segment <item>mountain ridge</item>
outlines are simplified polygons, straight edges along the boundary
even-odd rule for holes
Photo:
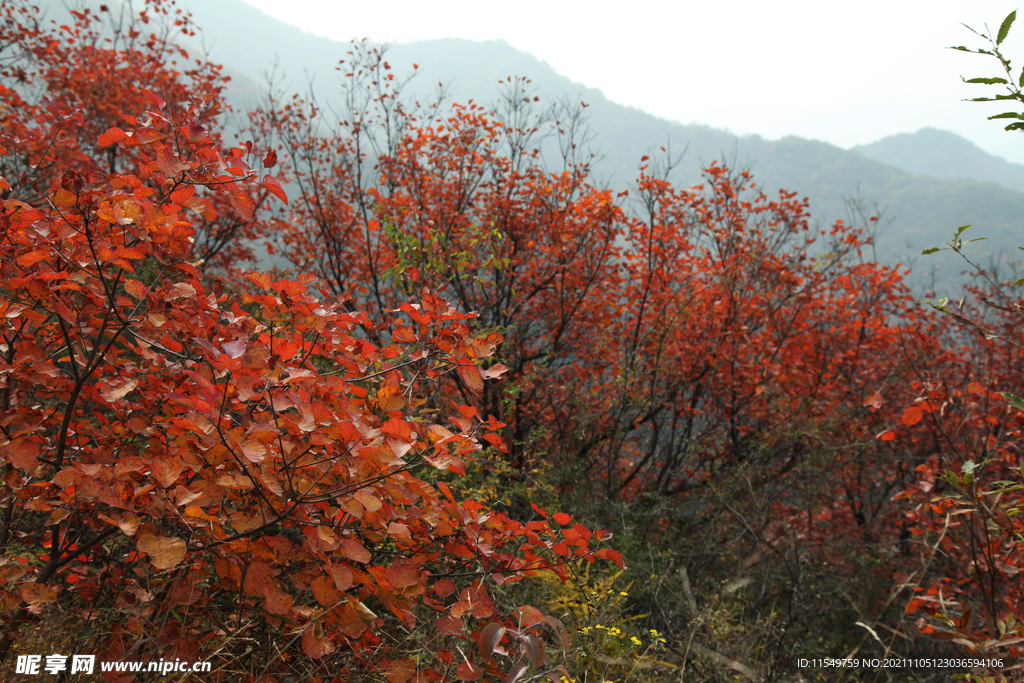
[[[544,61],[501,40],[481,41],[448,38],[392,44],[386,54],[399,75],[419,64],[411,93],[439,82],[450,83],[456,99],[490,103],[499,93],[498,80],[514,74],[529,77],[542,101],[553,102],[563,99],[587,102],[594,151],[601,155],[593,167],[596,180],[621,185],[635,181],[641,157],[669,142],[673,150],[687,150],[671,179],[683,188],[701,182],[701,167],[714,160],[751,169],[766,193],[784,188],[809,198],[812,215],[827,224],[847,217],[847,199],[859,195],[868,206],[879,205],[894,222],[878,228],[877,251],[881,260],[901,260],[949,240],[956,226],[973,222],[977,234],[995,238],[980,245],[976,255],[982,260],[1018,243],[1019,217],[1024,215],[1024,167],[992,156],[952,133],[920,131],[898,135],[847,150],[823,142],[792,136],[770,141],[756,135],[743,137],[709,125],[669,121],[608,99],[601,91],[569,80]],[[317,35],[280,21],[239,0],[220,0],[192,5],[192,12],[213,61],[223,63],[233,78],[229,93],[235,102],[254,104],[266,86],[264,76],[277,59],[278,88],[303,92],[311,84],[316,97],[325,104],[333,97],[335,67],[349,49],[348,44]],[[947,253],[928,259],[928,264],[946,264],[947,269],[961,265]]]
[[[518,50],[504,40],[474,41],[457,37],[392,44],[386,50],[394,73],[418,72],[411,89],[439,82],[450,83],[456,99],[489,102],[498,95],[498,80],[514,74],[529,77],[539,96],[550,103],[562,98],[586,102],[590,125],[595,135],[594,150],[602,156],[593,166],[595,178],[621,183],[634,181],[642,156],[670,141],[672,148],[688,150],[672,179],[683,187],[701,182],[701,167],[714,160],[752,168],[755,178],[769,194],[784,188],[809,198],[812,214],[827,224],[847,217],[847,200],[859,194],[869,207],[878,203],[895,222],[879,229],[877,249],[882,260],[901,260],[947,241],[958,224],[975,223],[977,232],[997,239],[983,243],[982,251],[994,256],[993,244],[1015,245],[1019,216],[1024,215],[1024,167],[992,156],[954,134],[942,132],[954,158],[972,160],[972,175],[938,170],[938,164],[920,160],[909,152],[928,146],[919,133],[896,136],[846,151],[828,143],[791,136],[771,141],[758,136],[741,136],[707,125],[669,121],[610,100],[599,90],[571,81],[538,57]],[[222,30],[232,19],[263,25],[259,36],[274,36],[274,46],[285,48],[280,63],[286,71],[296,72],[302,65],[315,73],[314,88],[319,99],[328,100],[332,91],[327,76],[348,49],[347,44],[311,34],[279,21],[239,0],[224,0],[192,8],[199,25],[229,50],[224,56],[210,55],[239,72],[248,73],[269,47],[257,40],[235,47],[242,32]],[[938,254],[927,262],[955,268],[960,263]]]

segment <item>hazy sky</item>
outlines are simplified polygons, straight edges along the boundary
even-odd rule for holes
[[[549,63],[555,70],[577,82],[602,90],[608,98],[672,120],[710,124],[740,134],[757,133],[773,139],[790,134],[824,140],[846,147],[929,126],[951,130],[996,153],[1016,137],[985,117],[1003,110],[959,101],[964,98],[986,94],[985,86],[962,85],[960,76],[992,76],[999,67],[995,60],[945,49],[953,44],[982,45],[960,22],[981,29],[987,22],[994,32],[1015,3],[1002,0],[869,0],[834,2],[796,0],[708,2],[580,2],[521,0],[510,4],[444,0],[341,3],[336,0],[245,0],[269,14],[317,34],[341,40],[360,37],[397,42],[446,37],[505,40]],[[1004,45],[1018,66],[1024,66],[1024,13]]]

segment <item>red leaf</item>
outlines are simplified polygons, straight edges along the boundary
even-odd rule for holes
[[[880,392],[876,391],[865,398],[862,404],[864,406],[870,407],[875,410],[877,410],[881,408],[883,404],[883,400]]]
[[[397,563],[387,569],[384,576],[394,589],[398,590],[414,586],[420,582],[421,572],[405,563]]]
[[[314,659],[318,659],[330,654],[335,650],[334,642],[329,638],[323,635],[322,628],[315,628],[316,625],[304,629],[302,639],[302,645],[304,653]]]
[[[561,512],[557,512],[552,515],[554,520],[560,525],[567,525],[572,521],[573,517],[565,513]]]
[[[255,209],[255,202],[247,193],[239,188],[231,188],[228,192],[228,198],[230,203],[244,220],[249,221],[253,220]]]
[[[279,199],[286,204],[288,204],[287,196],[283,188],[277,180],[271,174],[266,174],[261,184],[270,192]]]
[[[411,440],[411,432],[409,424],[403,420],[396,418],[391,418],[382,425],[381,431],[388,435],[408,441]]]
[[[277,154],[275,149],[271,149],[264,158],[262,163],[264,168],[270,168],[274,167],[277,163]]]
[[[435,622],[435,624],[439,632],[446,635],[460,635],[464,627],[463,622],[461,618],[449,615],[445,615],[438,618]]]
[[[459,364],[458,369],[459,375],[472,390],[479,391],[483,389],[483,382],[480,370],[477,366],[470,364]]]
[[[919,408],[915,406],[910,406],[903,413],[901,420],[906,426],[912,426],[920,422],[923,417],[923,411]]]
[[[246,279],[255,284],[265,291],[269,291],[271,289],[272,283],[270,276],[264,273],[249,273],[245,275],[245,279]]]
[[[0,450],[10,463],[20,470],[27,471],[31,471],[35,469],[37,465],[37,458],[41,451],[39,444],[26,438],[20,438],[6,445]]]
[[[508,369],[505,365],[497,364],[486,370],[481,370],[480,373],[484,379],[492,379],[497,378],[504,374]]]
[[[97,143],[98,147],[105,148],[128,138],[129,136],[125,131],[117,127],[113,127],[99,136]]]
[[[467,681],[472,681],[477,680],[480,676],[480,671],[475,665],[468,661],[463,661],[459,666],[456,673],[458,680]]]
[[[163,109],[166,105],[164,100],[157,94],[145,88],[138,89],[143,93],[152,105],[158,109]]]
[[[448,579],[442,579],[435,583],[433,587],[433,590],[436,595],[441,598],[445,598],[455,593],[457,587],[455,583]]]
[[[407,326],[399,326],[392,333],[392,339],[401,342],[412,342],[416,341],[416,336],[412,329]]]
[[[499,644],[506,632],[505,627],[498,623],[492,622],[483,628],[480,635],[479,648],[481,660],[486,664],[490,663],[494,652],[495,647]]]
[[[603,548],[594,553],[597,557],[611,561],[624,570],[625,566],[621,554],[616,551],[607,548]]]
[[[513,613],[513,617],[519,626],[523,628],[535,625],[543,621],[545,615],[538,609],[529,605],[525,605],[516,609]]]
[[[355,540],[346,538],[341,540],[339,544],[339,548],[335,551],[338,555],[359,563],[365,564],[369,562],[371,558],[370,554],[362,544]]]
[[[342,564],[333,564],[326,569],[333,579],[338,590],[345,591],[349,589],[354,584],[354,578],[352,570],[346,565]]]
[[[876,439],[883,441],[891,441],[895,440],[896,436],[894,430],[886,430],[876,435]]]
[[[331,608],[337,605],[340,600],[342,595],[341,591],[337,590],[332,579],[324,575],[322,575],[315,578],[310,584],[311,590],[318,603],[324,607]]]
[[[183,205],[187,205],[187,202],[192,198],[195,193],[195,185],[187,184],[180,187],[171,193],[170,199],[176,203]]]

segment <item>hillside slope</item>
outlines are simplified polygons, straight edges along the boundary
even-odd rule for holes
[[[948,239],[956,226],[973,222],[976,234],[994,238],[978,247],[978,258],[1019,243],[1020,216],[1024,215],[1024,167],[985,154],[965,140],[941,131],[925,131],[891,138],[853,150],[844,150],[826,143],[794,137],[770,141],[756,136],[738,137],[725,130],[664,120],[607,99],[601,92],[570,81],[542,61],[501,41],[478,42],[461,39],[442,39],[393,45],[387,55],[397,74],[411,72],[413,63],[420,66],[410,86],[417,96],[427,96],[439,81],[450,85],[453,99],[494,102],[500,95],[499,79],[512,75],[528,76],[542,101],[570,100],[586,102],[594,137],[591,146],[600,157],[594,168],[596,178],[623,187],[636,177],[640,156],[669,142],[674,151],[687,150],[672,179],[685,186],[699,181],[701,167],[717,160],[752,169],[757,180],[770,191],[785,187],[809,198],[813,215],[826,224],[846,216],[845,199],[859,194],[868,206],[878,205],[892,221],[878,230],[878,257],[885,260],[904,259]],[[233,94],[238,101],[253,100],[252,83],[266,83],[265,74],[275,67],[281,88],[305,91],[310,83],[321,102],[330,103],[337,88],[335,68],[348,49],[348,44],[318,37],[275,19],[239,0],[195,4],[191,9],[204,34],[211,56],[244,77]],[[959,261],[946,260],[946,270],[959,269]],[[923,265],[939,264],[943,259],[931,256]]]

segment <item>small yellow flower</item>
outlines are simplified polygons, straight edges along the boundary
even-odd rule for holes
[[[628,594],[626,591],[621,591],[619,594],[619,595],[624,597],[629,595]]]
[[[641,645],[641,641],[635,636],[631,636],[631,640],[634,644],[638,646]]]

